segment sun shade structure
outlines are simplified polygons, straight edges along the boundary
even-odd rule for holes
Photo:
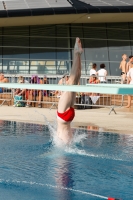
[[[43,8],[58,7],[71,7],[71,5],[68,1],[64,0],[6,0],[1,2],[4,2],[1,4],[5,4],[6,9],[9,10],[25,9]]]
[[[132,5],[133,7],[133,1],[131,0],[80,0],[80,1],[85,3],[88,4],[92,5],[93,6],[131,6]]]
[[[0,17],[9,17],[30,16],[50,15],[63,14],[71,14],[90,13],[88,14],[95,13],[124,13],[124,12],[128,13],[133,12],[133,1],[131,0],[81,0],[7,0],[3,1],[0,1]]]

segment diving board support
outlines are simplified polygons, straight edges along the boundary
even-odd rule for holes
[[[57,108],[56,102],[54,102],[50,108],[50,110],[55,106]]]
[[[0,105],[1,106],[5,103],[9,106],[8,102],[11,100],[1,99],[0,100],[4,100],[3,101]]]
[[[112,106],[109,112],[109,116],[110,115],[112,111],[116,114],[117,114],[115,110],[115,107],[117,106]],[[121,105],[118,107],[121,108],[123,106],[124,96],[123,94],[122,96]]]
[[[109,116],[110,115],[112,111],[116,114],[117,114],[114,108],[114,106],[112,107],[111,108],[109,112]]]

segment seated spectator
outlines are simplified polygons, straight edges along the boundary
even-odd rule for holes
[[[95,74],[92,74],[88,82],[88,83],[92,84],[96,84],[100,83],[100,81]],[[99,94],[97,93],[89,93],[89,96],[99,96]]]
[[[46,75],[43,77],[44,78],[40,80],[40,84],[49,84],[49,82]],[[49,96],[49,90],[43,90],[42,92],[42,96]]]
[[[69,78],[69,75],[68,74],[64,74],[60,80],[59,80],[58,84],[61,85],[65,85],[67,82]]]
[[[99,77],[100,83],[106,83],[107,82],[106,78],[107,74],[107,70],[103,69],[106,67],[105,64],[100,64],[100,68],[102,69],[98,70],[97,74]]]
[[[88,104],[91,106],[87,106],[87,108],[91,108],[92,102],[95,104],[96,103],[95,100],[96,99],[96,102],[98,100],[99,96],[99,94],[95,93],[89,93],[85,92],[87,93],[81,93],[81,104]],[[96,84],[100,83],[100,82],[95,74],[92,74],[89,80],[88,81],[89,84]],[[97,96],[97,98],[94,99],[94,96]]]
[[[31,107],[31,102],[30,101],[36,100],[36,96],[38,96],[39,97],[38,102],[38,107],[41,108],[41,104],[42,94],[41,90],[28,90],[28,98],[26,107]],[[37,75],[33,75],[31,78],[31,82],[29,83],[34,84],[40,84],[40,80],[38,76]]]
[[[92,68],[90,71],[90,77],[93,73],[94,74],[96,75],[97,71],[96,73],[97,64],[95,63],[93,63]]]
[[[26,91],[28,90],[24,89],[16,89],[15,93],[13,94],[16,95],[21,96],[25,96],[26,97]],[[23,76],[19,76],[18,79],[18,83],[28,83],[28,81],[24,79],[24,77]],[[27,98],[25,98],[25,99],[26,99]]]
[[[46,75],[44,75],[44,77],[40,80],[40,84],[49,84],[49,82]]]
[[[100,81],[95,74],[92,74],[89,80],[90,85],[91,84],[95,84],[100,83]]]
[[[24,102],[21,101],[23,100],[27,99],[25,100],[29,99],[27,98],[27,94],[28,90],[24,89],[19,89],[19,88],[15,90],[14,97],[14,105],[12,106],[16,106],[21,107],[25,105]],[[23,76],[19,76],[18,81],[18,83],[28,83],[28,81],[23,79],[25,78]]]
[[[68,74],[64,74],[61,79],[60,79],[58,83],[59,85],[63,85],[67,84],[68,78],[69,80],[69,75]],[[54,95],[60,96],[62,92],[60,91],[55,91]]]
[[[5,78],[3,73],[0,73],[0,83],[8,83],[10,81],[6,78]],[[4,88],[0,88],[0,93],[3,93],[4,92]]]

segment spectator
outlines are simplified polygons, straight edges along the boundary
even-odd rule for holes
[[[40,84],[49,84],[49,82],[46,75],[40,80]]]
[[[100,83],[100,81],[95,74],[92,74],[89,80],[90,85],[91,84],[95,84]]]
[[[43,79],[43,84],[49,84],[49,82],[46,75],[45,75]]]
[[[126,70],[127,74],[129,72],[130,68],[132,68],[133,63],[132,65],[133,62],[133,56],[131,54],[129,57],[129,62],[127,63]]]
[[[122,83],[124,83],[126,79],[126,70],[127,66],[126,59],[127,61],[127,56],[128,55],[124,54],[122,56],[122,61],[120,63],[119,69],[121,69],[121,71]]]
[[[98,74],[99,78],[100,83],[106,83],[107,70],[103,69],[106,67],[105,64],[101,63],[103,64],[100,64],[100,67],[101,69],[97,71],[97,76]]]
[[[100,81],[95,74],[92,74],[89,80],[89,83],[92,84],[96,84],[100,83]],[[89,93],[89,96],[99,96],[99,94],[97,93]],[[94,104],[93,100],[92,98],[92,101]],[[95,101],[95,103],[96,103],[96,102]]]
[[[7,78],[5,78],[3,73],[0,73],[0,83],[8,83],[9,82]],[[0,88],[0,93],[3,93],[4,89],[5,88]]]
[[[92,106],[92,102],[94,98],[92,99],[91,100],[92,96],[96,96],[100,94],[94,93],[81,93],[81,104],[87,104],[90,106],[84,106],[84,108],[92,108],[91,104]],[[89,80],[88,79],[88,83],[92,84],[96,84],[100,83],[100,82],[95,74],[92,74]]]
[[[58,84],[61,85],[65,85],[69,79],[69,75],[68,74],[64,74],[60,80],[59,80]],[[63,93],[61,91],[55,91],[55,95],[59,96]]]
[[[41,81],[40,79],[40,84],[49,84],[49,82],[46,75],[45,75]],[[42,92],[42,96],[49,96],[49,90],[43,90]]]
[[[30,101],[36,100],[36,96],[38,96],[39,97],[38,102],[38,107],[41,108],[41,103],[42,95],[41,90],[29,90],[28,93],[28,98],[26,107],[31,107],[31,102]],[[34,84],[40,84],[40,80],[38,76],[37,75],[33,75],[31,78],[31,82],[29,83]]]
[[[12,106],[16,106],[21,107],[25,105],[22,101],[23,100],[27,99],[26,100],[28,99],[27,94],[28,90],[24,89],[18,89],[20,88],[16,89],[15,93],[14,94],[14,105]],[[27,83],[29,82],[25,80],[23,76],[19,76],[18,81],[18,83]]]
[[[65,85],[67,82],[69,78],[69,75],[68,74],[64,74],[60,80],[59,80],[58,84],[61,85]]]
[[[129,84],[133,84],[133,65],[132,65],[127,75],[128,78],[127,83]],[[125,107],[127,108],[131,107],[131,103],[132,97],[131,95],[128,95],[128,105]]]
[[[28,90],[24,89],[16,89],[15,93],[13,94],[16,95],[21,96],[25,96],[26,97],[25,94],[26,96],[26,91]],[[18,83],[28,83],[28,81],[24,79],[24,77],[23,76],[19,76],[18,79]],[[26,99],[27,98],[25,98],[25,99]]]
[[[93,63],[92,68],[90,71],[90,77],[93,73],[94,74],[96,75],[97,71],[96,73],[97,64],[95,63]]]

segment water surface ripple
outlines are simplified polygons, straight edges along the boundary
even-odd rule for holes
[[[94,200],[105,199],[109,196],[125,200],[129,200],[133,199],[133,135],[127,134],[120,134],[92,131],[79,130],[75,132],[74,143],[68,147],[59,148],[51,142],[51,138],[48,126],[5,121],[0,121],[0,200],[41,200],[45,199],[50,200],[83,200]]]

